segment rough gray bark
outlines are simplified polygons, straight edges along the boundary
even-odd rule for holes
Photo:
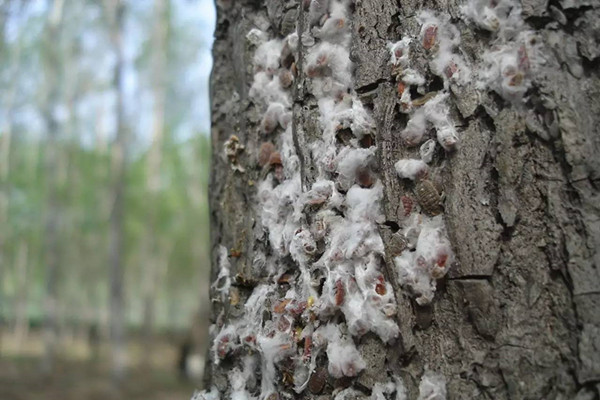
[[[460,14],[461,1],[358,0],[352,4],[350,57],[354,64],[353,91],[376,121],[373,136],[377,152],[373,175],[384,184],[381,208],[386,220],[377,220],[386,250],[382,270],[394,288],[397,305],[398,340],[386,345],[372,333],[353,338],[368,368],[353,379],[329,379],[318,396],[307,389],[296,395],[289,378],[289,359],[278,362],[274,384],[280,398],[330,398],[348,385],[359,391],[355,398],[377,397],[373,386],[401,376],[410,398],[427,398],[419,384],[425,371],[432,370],[444,377],[449,399],[597,399],[600,379],[600,284],[599,159],[595,156],[600,149],[599,2],[544,1],[526,0],[522,3],[523,28],[535,32],[537,53],[528,56],[537,65],[526,76],[530,83],[523,101],[510,101],[497,86],[478,87],[474,81],[459,83],[436,75],[429,64],[432,54],[424,49],[419,14],[424,8],[451,17],[449,22],[459,30],[461,40],[455,51],[475,72],[483,67],[482,56],[498,38]],[[262,257],[288,266],[294,279],[298,279],[294,259],[276,256],[261,222],[258,187],[265,175],[256,162],[261,142],[272,141],[280,149],[282,129],[266,135],[259,129],[264,111],[248,93],[254,79],[253,58],[256,47],[245,38],[253,27],[265,31],[269,38],[284,38],[287,21],[297,13],[298,34],[309,31],[308,1],[224,1],[219,1],[212,82],[213,164],[210,190],[212,227],[213,338],[226,326],[244,316],[244,304],[260,284],[274,281],[255,261]],[[403,196],[413,194],[413,182],[398,177],[393,165],[402,158],[419,158],[419,147],[408,147],[399,137],[411,116],[403,111],[387,44],[411,36],[411,65],[425,77],[424,92],[446,90],[449,95],[450,116],[461,138],[456,151],[447,152],[438,147],[429,171],[441,179],[445,196],[443,217],[455,257],[447,275],[439,281],[432,303],[419,306],[407,286],[400,284],[394,264],[394,232],[404,224]],[[307,49],[301,43],[295,57],[298,73],[293,86],[293,138],[302,176],[302,192],[308,192],[317,178],[318,165],[309,148],[322,135],[317,101],[305,69]],[[207,386],[216,388],[224,399],[232,397],[231,371],[242,366],[245,355],[260,352],[243,345],[219,355],[218,342],[208,355]],[[218,290],[224,286],[217,279],[224,264],[219,254],[220,245],[229,250],[231,286],[225,296]],[[245,147],[226,158],[223,147],[234,134]],[[243,386],[249,393],[262,399],[260,373]],[[274,303],[265,302],[263,321],[275,317]],[[304,216],[310,223],[317,210],[307,209]],[[281,283],[279,296],[296,283]],[[319,357],[316,366],[327,366],[327,357]],[[424,95],[411,87],[413,98]],[[340,132],[337,146],[346,144]]]

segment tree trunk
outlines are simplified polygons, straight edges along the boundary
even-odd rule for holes
[[[110,294],[110,332],[112,367],[112,374],[114,382],[119,384],[124,377],[126,362],[124,294],[123,286],[124,276],[123,253],[124,229],[124,206],[127,142],[124,102],[124,79],[123,74],[125,65],[123,43],[123,34],[125,6],[121,0],[111,0],[106,3],[111,22],[111,39],[116,55],[116,59],[114,71],[114,86],[117,99],[115,112],[116,116],[116,135],[112,150],[112,189],[113,193],[112,208],[110,216],[109,268]]]
[[[57,188],[58,180],[58,148],[57,144],[60,126],[57,117],[56,108],[60,100],[60,82],[61,72],[56,45],[60,40],[60,32],[64,0],[49,1],[49,15],[45,31],[46,45],[44,49],[44,72],[46,96],[44,103],[43,115],[47,136],[45,154],[45,171],[47,176],[44,242],[44,256],[46,292],[44,302],[44,337],[45,355],[42,367],[45,373],[50,373],[54,365],[58,336],[58,287],[60,268],[58,236],[59,236],[59,208]]]
[[[376,0],[338,1],[219,1],[212,83],[213,160],[211,185],[213,316],[207,387],[197,398],[294,398],[545,399],[597,398],[600,369],[600,319],[596,310],[600,297],[600,236],[598,183],[600,163],[595,155],[600,149],[600,113],[598,69],[598,2],[473,1],[457,3]]]
[[[27,338],[29,332],[28,295],[30,280],[28,253],[29,250],[27,242],[24,241],[19,243],[15,264],[17,272],[17,282],[18,292],[15,310],[15,320],[14,337],[16,345],[16,351],[20,352],[22,344],[24,343]]]
[[[168,5],[165,0],[156,0],[154,7],[154,24],[152,32],[152,72],[151,76],[153,96],[152,129],[152,142],[148,157],[147,172],[147,188],[149,196],[154,207],[149,207],[145,239],[145,257],[143,277],[143,328],[146,341],[150,340],[155,323],[156,303],[156,298],[159,281],[158,277],[162,253],[156,233],[157,227],[157,217],[161,185],[161,173],[162,155],[165,132],[166,64],[168,17],[169,19]]]

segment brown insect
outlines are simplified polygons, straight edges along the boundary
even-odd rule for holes
[[[339,306],[344,302],[345,294],[344,285],[341,279],[338,279],[335,284],[335,302],[337,306]]]
[[[225,358],[229,350],[229,336],[225,336],[220,339],[218,344],[217,347],[217,354],[220,359],[221,359]]]
[[[273,306],[273,311],[278,314],[280,314],[284,312],[289,302],[290,304],[291,299],[284,299],[275,304],[274,308]]]
[[[451,78],[458,70],[458,65],[457,67],[456,63],[451,60],[446,67],[445,66],[444,72],[447,78]]]
[[[293,76],[291,71],[286,69],[281,69],[278,77],[279,77],[280,84],[283,88],[287,88],[291,86],[293,82]]]
[[[328,375],[327,370],[322,367],[318,367],[311,376],[308,383],[308,387],[310,392],[314,394],[319,394],[323,389],[326,383]]]
[[[303,359],[306,360],[310,358],[311,356],[311,352],[312,340],[311,336],[307,336],[304,340],[304,346]]]
[[[284,37],[296,30],[297,9],[289,9],[283,17],[281,24],[280,32]]]
[[[269,160],[268,162],[270,166],[281,165],[282,165],[282,161],[281,156],[279,152],[275,151],[270,154]]]
[[[401,232],[395,232],[390,236],[390,240],[388,246],[388,252],[393,256],[397,256],[401,254],[407,247],[407,240]]]
[[[410,198],[412,197],[406,196],[405,195],[401,197],[401,201],[403,206],[404,212],[404,216],[408,216],[412,212],[413,204],[413,200]]]
[[[363,188],[368,188],[372,187],[374,183],[374,179],[368,167],[359,167],[356,171],[356,183]]]
[[[397,86],[397,90],[399,97],[403,97],[402,96],[405,90],[406,86],[404,82],[402,81],[398,81]]]
[[[278,126],[278,122],[275,115],[272,114],[274,113],[267,112],[264,116],[261,122],[261,129],[264,134],[269,134],[273,132],[277,127]]]
[[[434,183],[426,179],[424,179],[417,183],[415,190],[415,194],[418,202],[425,213],[432,216],[438,215],[443,212],[443,202],[444,196],[440,192]]]
[[[423,38],[423,47],[427,50],[431,49],[435,44],[436,40],[438,27],[435,25],[429,25],[425,30]]]
[[[387,291],[386,289],[385,282],[383,276],[380,275],[378,278],[378,282],[375,287],[375,290],[377,294],[381,296],[385,295]]]
[[[262,143],[259,150],[258,161],[259,166],[263,167],[264,166],[269,162],[270,157],[273,152],[275,152],[275,146],[270,142],[265,142],[263,143]]]
[[[400,47],[399,47],[395,49],[394,54],[397,60],[403,56],[403,49]]]
[[[443,253],[439,253],[436,260],[436,264],[441,267],[444,267],[446,263],[448,258],[448,254]]]
[[[265,176],[272,168],[274,171],[274,175],[277,181],[281,182],[285,179],[284,173],[281,156],[280,152],[275,151],[270,155],[268,163],[268,168],[264,169]]]

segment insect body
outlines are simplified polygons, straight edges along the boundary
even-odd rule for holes
[[[320,393],[323,389],[327,380],[327,370],[322,367],[318,367],[315,371],[311,376],[309,380],[308,387],[311,393],[316,394]]]
[[[415,190],[415,194],[421,207],[426,214],[433,216],[441,214],[443,211],[443,200],[444,196],[440,192],[434,183],[430,180],[424,179],[417,183]]]

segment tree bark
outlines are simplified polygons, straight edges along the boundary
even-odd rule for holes
[[[213,314],[206,391],[197,398],[233,398],[333,398],[395,398],[506,399],[597,399],[600,379],[600,320],[596,311],[599,299],[600,232],[598,183],[600,177],[599,140],[598,18],[600,3],[524,1],[520,3],[364,0],[347,3],[332,1],[219,1],[211,83],[213,160],[210,186]],[[337,230],[320,240],[313,227],[325,210],[335,215],[332,226],[346,226],[358,243],[352,252]],[[390,321],[378,315],[377,301],[384,301],[388,281],[393,289],[394,322],[399,329],[390,341],[383,331]],[[293,115],[289,127],[268,120],[274,96]],[[290,88],[260,96],[273,78],[298,70]],[[272,142],[283,160],[262,166],[259,152],[263,142]],[[359,154],[358,149],[373,152],[364,163],[346,170],[344,154]],[[344,101],[352,105],[349,124],[323,105],[328,101],[337,107]],[[364,220],[352,220],[364,196],[374,196]],[[403,159],[426,160],[413,175],[395,163]],[[347,61],[352,61],[351,84],[335,94]],[[332,180],[334,193],[319,199],[314,182]],[[443,189],[430,192],[434,205],[420,195],[419,188],[437,182]],[[361,272],[379,274],[371,287],[361,287]],[[420,144],[430,137],[435,149],[429,161]],[[281,43],[267,42],[276,38],[292,44],[293,66]],[[435,224],[436,240],[426,242],[427,224]],[[295,25],[299,37],[296,52],[289,36]],[[438,258],[421,258],[429,244]],[[371,315],[352,320],[361,309],[374,310]],[[319,383],[320,366],[327,371],[324,388]],[[444,205],[440,218],[433,215],[440,199]],[[335,33],[348,27],[349,42]],[[334,327],[320,336],[316,334],[326,325]],[[359,114],[372,121],[361,126]],[[311,233],[317,249],[307,245]],[[379,235],[366,233],[374,225]],[[372,244],[382,240],[384,251]],[[336,192],[342,204],[333,205]],[[296,193],[293,179],[301,179]],[[418,123],[422,131],[410,131]]]

